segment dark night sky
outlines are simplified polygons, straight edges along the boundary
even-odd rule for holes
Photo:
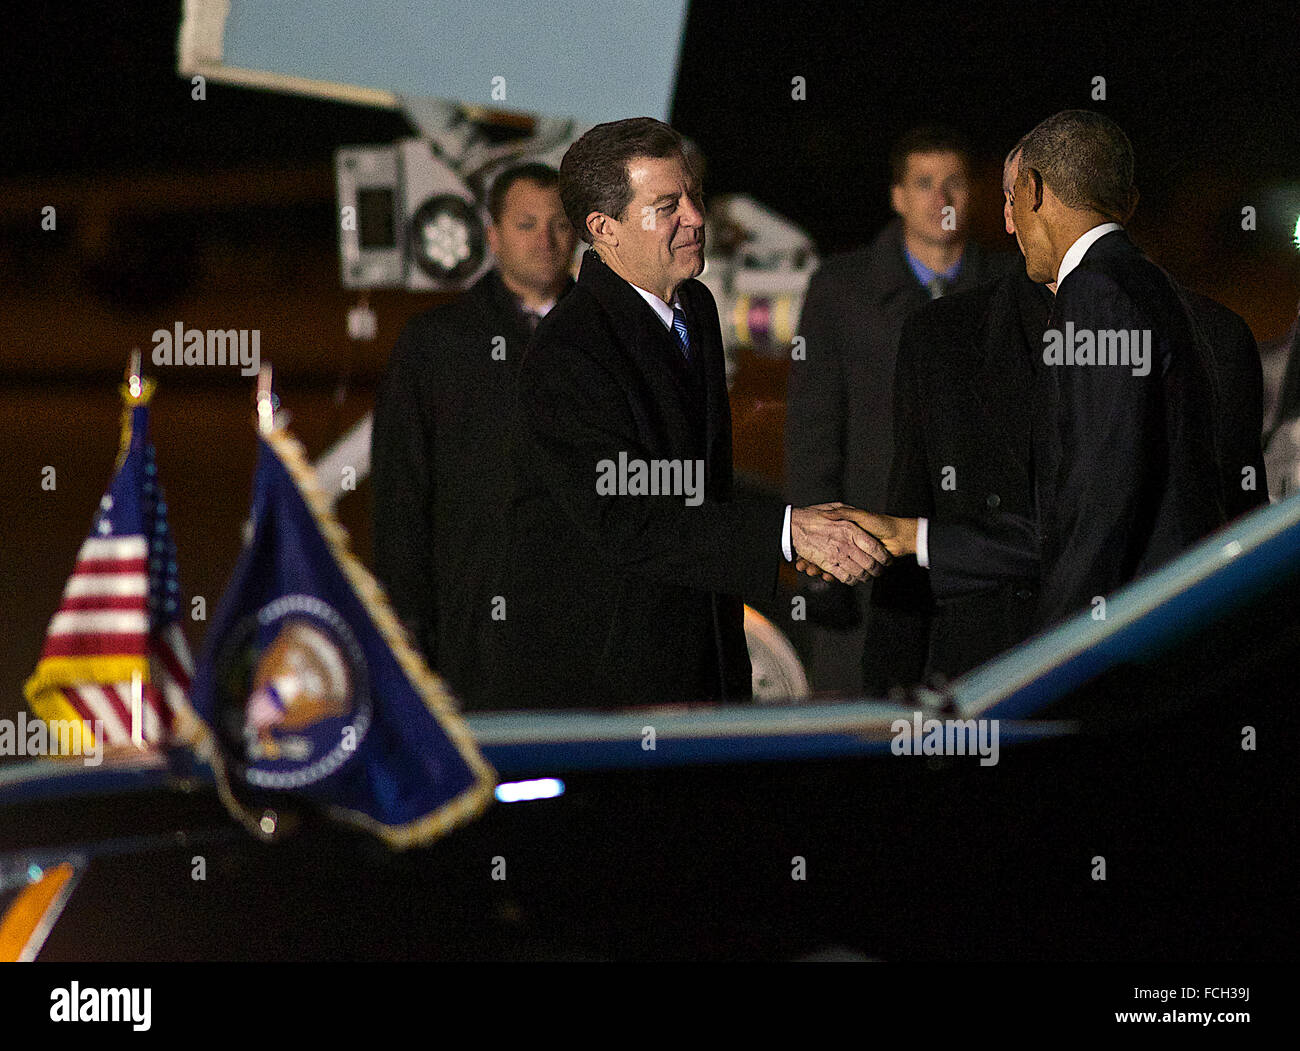
[[[889,142],[905,127],[925,119],[942,119],[970,133],[985,158],[997,158],[1034,122],[1062,107],[1088,106],[1091,77],[1105,76],[1109,99],[1102,106],[1126,128],[1134,142],[1146,215],[1164,213],[1179,182],[1195,171],[1211,171],[1245,186],[1277,178],[1300,178],[1300,110],[1296,61],[1300,14],[1266,15],[1244,3],[1187,13],[1175,5],[1063,4],[1060,18],[1027,4],[818,5],[776,0],[724,3],[692,3],[672,120],[703,145],[710,159],[710,191],[744,189],[799,222],[825,250],[859,242],[885,219],[885,158]],[[199,170],[253,163],[326,163],[339,143],[391,140],[405,130],[397,115],[212,85],[206,107],[190,104],[187,83],[174,74],[179,3],[33,4],[27,25],[9,24],[3,66],[8,176],[25,178],[77,173]],[[808,101],[790,100],[790,77],[808,78]]]
[[[1068,14],[1056,18],[1034,5],[937,4],[869,5],[820,18],[798,3],[754,0],[739,19],[708,16],[700,4],[688,30],[673,120],[708,144],[714,185],[744,185],[761,198],[779,202],[824,245],[854,241],[884,218],[885,158],[891,140],[915,122],[938,118],[966,131],[989,158],[998,158],[1037,121],[1062,108],[1100,108],[1126,128],[1136,148],[1139,184],[1147,205],[1162,208],[1172,187],[1193,169],[1207,168],[1243,182],[1262,175],[1300,176],[1300,78],[1295,70],[1300,21],[1294,8],[1284,21],[1264,18],[1248,4],[1222,4],[1219,13],[1187,13],[1179,5],[1051,4]],[[808,77],[808,101],[789,102],[789,79],[797,73]],[[1089,96],[1093,76],[1106,77],[1107,102],[1095,104]],[[750,31],[719,34],[718,25],[749,25]]]

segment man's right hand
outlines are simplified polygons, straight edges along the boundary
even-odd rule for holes
[[[846,584],[856,584],[879,575],[892,559],[885,545],[847,518],[835,515],[836,511],[848,506],[838,502],[791,510],[791,540],[796,558],[812,564]]]

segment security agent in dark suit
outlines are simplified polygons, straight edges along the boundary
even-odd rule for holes
[[[854,583],[878,572],[889,556],[874,539],[824,509],[788,507],[777,499],[734,496],[730,415],[716,303],[704,285],[692,279],[703,269],[704,228],[700,188],[676,131],[648,117],[597,125],[570,147],[561,166],[561,194],[572,225],[589,244],[575,290],[541,323],[519,373],[503,594],[507,606],[494,665],[493,707],[601,707],[749,698],[751,673],[743,632],[742,598],[774,595],[780,560],[815,550],[838,579]],[[658,481],[650,491],[632,477],[643,466]]]
[[[1269,503],[1262,444],[1263,420],[1263,386],[1262,363],[1257,342],[1245,320],[1221,303],[1173,283],[1191,319],[1194,334],[1205,360],[1210,361],[1214,378],[1216,462],[1219,468],[1224,514],[1229,521]]]
[[[891,204],[897,215],[867,248],[827,259],[809,281],[800,322],[806,357],[791,363],[785,434],[786,494],[797,504],[841,500],[858,507],[885,507],[893,440],[893,386],[899,337],[905,320],[934,298],[973,288],[1011,271],[1014,260],[1009,254],[987,254],[967,238],[969,175],[965,142],[951,130],[923,126],[904,134],[891,152]],[[857,692],[862,688],[859,658],[863,644],[876,645],[862,621],[872,585],[851,590],[841,584],[818,581],[807,584],[808,614],[820,626],[813,634],[812,681],[815,689]]]
[[[1011,577],[1038,575],[1040,583],[1034,628],[1047,627],[1171,558],[1240,511],[1260,502],[1258,360],[1245,328],[1185,293],[1131,244],[1114,218],[1127,218],[1135,206],[1131,148],[1122,131],[1106,118],[1084,111],[1067,111],[1045,121],[1026,137],[1010,206],[1030,278],[1043,283],[1055,279],[1058,294],[1035,368],[1033,458],[1036,517],[990,508],[980,517],[863,521],[897,553],[915,553],[928,568],[935,596],[959,596]],[[1106,337],[1110,352],[1098,359],[1104,333],[1137,333],[1122,361],[1113,335]],[[1071,333],[1090,333],[1095,347],[1092,356]],[[1233,378],[1244,380],[1241,397],[1222,388]]]
[[[536,321],[574,285],[568,271],[576,240],[561,203],[556,169],[530,162],[499,174],[490,191],[488,240],[498,264],[455,301],[420,314],[407,323],[391,355],[373,415],[372,450],[374,548],[378,574],[399,614],[428,660],[467,707],[475,707],[484,688],[484,635],[490,628],[495,587],[484,566],[494,564],[504,543],[501,501],[508,484],[506,450],[513,381]]]

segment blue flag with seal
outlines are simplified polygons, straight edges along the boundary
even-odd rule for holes
[[[249,538],[212,621],[192,683],[191,704],[210,732],[198,751],[212,762],[222,799],[233,814],[259,835],[270,836],[276,823],[258,808],[276,799],[295,799],[373,832],[395,848],[422,845],[478,815],[491,800],[496,780],[443,686],[411,644],[378,583],[348,551],[346,533],[333,517],[300,444],[281,427],[271,426],[261,431]]]

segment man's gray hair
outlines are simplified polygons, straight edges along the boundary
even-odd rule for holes
[[[1116,123],[1103,115],[1088,110],[1066,110],[1047,118],[1028,133],[1018,146],[1022,150],[1021,169],[1036,169],[1057,198],[1069,209],[1092,209],[1113,221],[1123,222],[1128,218],[1136,199],[1133,150],[1128,137]]]
[[[1010,188],[1006,183],[1006,176],[1012,162],[1023,149],[1027,135],[1021,137],[1005,156],[1002,169],[1003,175],[1003,190],[1009,190]]]

